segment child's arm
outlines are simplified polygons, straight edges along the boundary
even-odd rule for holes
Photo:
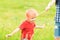
[[[14,31],[9,34],[6,35],[6,37],[10,37],[11,36],[20,30],[20,28],[16,28]]]
[[[41,26],[36,25],[36,28],[44,28],[45,26],[45,24],[44,24]]]
[[[45,9],[45,11],[48,11],[53,4],[54,4],[56,0],[51,0],[53,1],[50,1],[48,5]]]

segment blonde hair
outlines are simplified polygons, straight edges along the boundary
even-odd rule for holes
[[[26,11],[26,15],[32,14],[36,14],[34,15],[38,16],[38,13],[35,9],[31,8],[27,10]]]

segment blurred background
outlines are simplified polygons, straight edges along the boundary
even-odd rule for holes
[[[43,11],[44,11],[45,7],[48,5],[49,1],[52,1],[50,0],[0,0],[0,40],[20,40],[21,38],[20,34],[21,36],[21,32],[20,31],[12,36],[13,37],[7,38],[6,39],[5,35],[11,32],[16,28],[19,27],[19,26],[22,22],[23,21],[25,20],[25,11],[30,8],[33,8],[37,10],[39,14]],[[55,3],[50,9],[49,11],[42,13],[42,15],[38,16],[36,20],[36,24],[39,25],[46,24],[45,28],[41,29],[35,29],[35,33],[33,39],[34,40],[54,40],[54,17],[56,12],[55,5]]]

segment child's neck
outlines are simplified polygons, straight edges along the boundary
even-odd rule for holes
[[[28,19],[26,19],[28,22],[33,23],[35,21],[31,21]]]

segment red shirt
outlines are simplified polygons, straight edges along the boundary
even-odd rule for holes
[[[25,33],[23,32],[28,33],[26,32],[34,33],[34,31],[35,23],[33,21],[32,23],[27,21],[28,20],[25,21],[21,24],[19,28],[22,30],[22,33]]]

